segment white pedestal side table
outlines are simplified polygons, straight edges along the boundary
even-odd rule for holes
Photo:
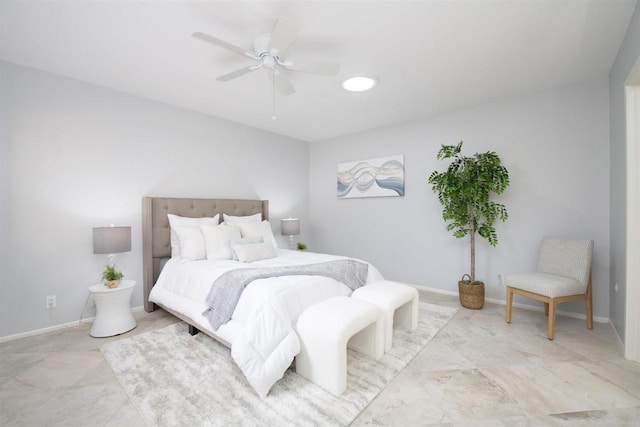
[[[124,333],[136,327],[137,323],[131,312],[130,303],[131,298],[136,282],[132,280],[122,280],[117,288],[109,288],[102,284],[97,284],[88,288],[95,302],[96,314],[90,333],[92,337],[108,337]]]

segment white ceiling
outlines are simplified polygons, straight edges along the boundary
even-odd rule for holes
[[[607,76],[612,65],[634,9],[636,0],[393,1],[124,1],[0,1],[0,51],[2,59],[149,98],[306,141],[315,141],[415,119],[470,105],[474,105]],[[300,27],[298,39],[284,56],[302,59],[322,59],[341,63],[341,76],[359,72],[376,74],[381,81],[374,90],[364,93],[347,93],[340,88],[340,78],[289,72],[297,93],[287,97],[276,96],[277,121],[272,120],[272,85],[263,69],[226,83],[215,80],[217,76],[251,64],[251,60],[191,37],[192,32],[202,31],[250,50],[254,36],[271,31],[278,16],[286,16]]]

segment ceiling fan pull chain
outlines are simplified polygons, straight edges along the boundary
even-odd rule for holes
[[[273,115],[272,116],[272,120],[277,120],[275,100],[276,96],[276,86],[275,82],[276,78],[276,74],[275,76],[276,70],[272,68],[272,111]]]

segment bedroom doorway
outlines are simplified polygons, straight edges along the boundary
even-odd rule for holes
[[[626,268],[626,301],[625,324],[625,358],[636,361],[640,361],[640,309],[640,283],[638,279],[640,275],[640,217],[640,56],[627,80],[625,89],[627,125],[626,133],[627,145],[627,205]]]

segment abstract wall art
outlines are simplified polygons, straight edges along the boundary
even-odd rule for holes
[[[397,197],[404,196],[404,155],[394,155],[390,156],[358,161],[339,163],[337,167],[337,198],[387,197]]]

